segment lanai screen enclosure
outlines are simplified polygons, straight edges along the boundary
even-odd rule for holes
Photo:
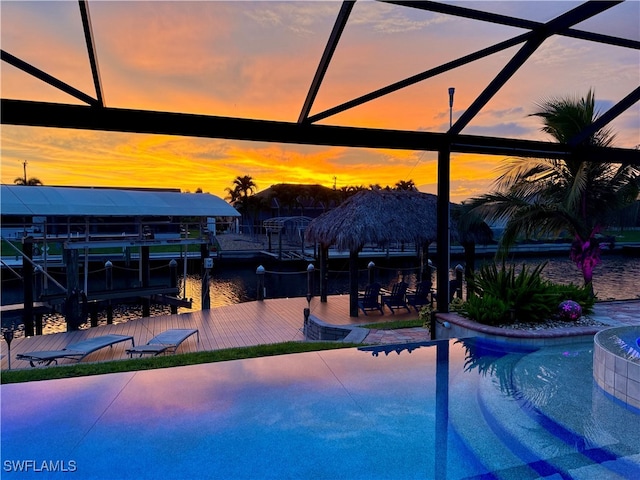
[[[585,159],[597,161],[640,163],[640,151],[632,148],[598,148],[585,146],[583,140],[635,105],[640,98],[640,87],[636,86],[624,96],[616,100],[596,121],[565,144],[529,140],[464,134],[464,130],[483,110],[488,103],[548,39],[559,36],[626,49],[640,50],[640,41],[579,29],[576,25],[619,7],[621,1],[568,3],[563,13],[545,22],[494,13],[455,4],[426,1],[401,1],[385,2],[409,9],[419,9],[474,21],[479,25],[488,23],[519,28],[522,33],[489,46],[456,58],[320,112],[312,113],[315,101],[344,30],[349,27],[349,20],[356,1],[346,1],[342,3],[314,75],[309,76],[310,85],[297,119],[282,121],[209,115],[117,108],[107,104],[104,93],[110,86],[102,84],[88,1],[78,2],[94,90],[90,95],[4,49],[0,52],[2,61],[68,94],[74,103],[55,103],[2,97],[0,105],[2,112],[1,121],[3,125],[32,126],[170,135],[298,144],[409,150],[438,152],[437,263],[441,265],[449,265],[449,249],[450,161],[452,153],[470,153],[503,156],[562,158],[578,155]],[[515,52],[446,132],[369,128],[319,123],[342,112],[475,62],[513,47]],[[440,268],[437,275],[437,288],[443,293],[448,290],[448,269]],[[440,311],[448,311],[448,306],[442,301]]]

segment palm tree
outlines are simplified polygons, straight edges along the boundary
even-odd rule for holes
[[[229,188],[224,189],[230,194],[226,197],[229,200],[231,204],[239,208],[246,206],[247,200],[250,193],[253,194],[257,186],[250,175],[236,177],[233,182],[233,188]]]
[[[417,191],[417,187],[412,179],[408,180],[409,181],[400,180],[396,183],[393,189],[396,190],[402,190],[406,191],[408,190],[413,191]]]
[[[228,187],[224,190],[229,194],[224,198],[227,200],[233,205],[239,198],[239,194],[236,190],[229,187]]]
[[[600,162],[586,161],[578,157],[563,159],[534,159],[516,158],[509,161],[496,183],[497,191],[471,200],[475,209],[489,221],[504,220],[508,221],[500,244],[506,249],[522,236],[530,237],[546,234],[559,235],[567,232],[574,240],[571,247],[571,257],[581,271],[586,286],[591,286],[594,268],[600,261],[600,247],[596,235],[613,220],[613,214],[637,199],[640,168],[632,165],[615,165],[604,160]],[[546,101],[539,105],[540,110],[530,115],[541,118],[543,122],[542,130],[561,143],[567,142],[597,119],[594,95],[591,89],[584,98],[557,98]],[[584,145],[606,147],[612,144],[614,136],[609,129],[601,129],[585,140]]]
[[[250,193],[253,194],[257,186],[252,177],[247,175],[236,177],[233,182],[233,189],[227,187],[226,191],[230,193],[231,202],[233,203],[237,201],[241,198],[247,198]]]
[[[18,185],[29,186],[33,186],[44,185],[37,177],[32,177],[28,178],[26,167],[27,163],[26,159],[23,163],[23,167],[24,173],[23,177],[18,177],[14,179],[14,184]]]
[[[340,188],[339,193],[339,198],[341,202],[344,201],[359,192],[367,189],[365,186],[362,185],[358,186],[344,186]]]
[[[249,216],[250,202],[249,194],[253,194],[257,186],[252,177],[248,175],[236,177],[233,182],[233,188],[227,188],[226,190],[229,194],[227,197],[232,205],[237,208],[240,213],[244,216]],[[253,225],[250,225],[250,231],[253,232]]]
[[[31,177],[27,179],[26,179],[22,177],[18,177],[14,180],[14,184],[18,185],[29,186],[40,186],[44,184],[36,177]]]

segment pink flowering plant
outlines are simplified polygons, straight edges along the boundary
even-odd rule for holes
[[[593,277],[593,271],[596,266],[601,263],[601,255],[600,241],[594,236],[600,231],[598,226],[586,240],[581,239],[577,234],[572,244],[570,254],[571,259],[581,271],[586,284],[591,284]]]

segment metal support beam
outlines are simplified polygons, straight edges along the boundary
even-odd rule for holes
[[[404,1],[382,0],[385,3],[395,4],[401,6],[451,15],[474,20],[483,21],[519,28],[534,30],[542,27],[545,23],[483,11],[452,5],[431,1],[417,0],[419,1]],[[562,32],[557,32],[558,35],[622,47],[636,49],[640,49],[640,43],[639,41],[617,37],[569,28]]]
[[[402,1],[384,0],[384,3],[394,4],[396,5],[451,15],[469,19],[482,21],[519,28],[534,29],[542,25],[537,22],[520,18],[473,9],[454,5],[443,4],[438,2],[422,0],[415,1]]]
[[[9,53],[4,50],[0,50],[0,59],[36,78],[90,105],[98,105],[98,101],[81,91],[62,81]]]
[[[431,151],[438,151],[451,141],[444,133],[301,124],[296,123],[151,111],[108,108],[93,108],[84,106],[2,99],[0,103],[0,123],[7,125],[17,125],[171,135],[298,144]],[[542,156],[546,158],[566,158],[578,152],[587,160],[602,161],[605,156],[608,162],[640,164],[640,151],[631,149],[586,147],[577,147],[573,149],[559,143],[467,135],[457,135],[450,148],[452,152],[494,155],[517,155],[531,157]]]
[[[312,123],[337,114],[365,103],[371,101],[419,82],[465,65],[493,54],[497,53],[526,41],[532,35],[530,33],[521,35],[459,58],[389,85],[314,115],[307,120]]]
[[[397,82],[324,111],[307,118],[310,108],[308,95],[299,122],[306,121],[313,123],[345,111],[424,80],[509,48],[532,38],[537,31],[545,30],[547,26],[543,23],[455,6],[426,1],[391,1],[385,3],[390,3],[459,16],[476,20],[486,21],[515,27],[531,29],[531,31],[452,61]],[[640,49],[640,42],[605,36],[599,36],[590,32],[572,31],[573,37],[637,49]],[[568,30],[555,32],[559,34],[567,34]],[[321,63],[326,71],[327,66]]]
[[[29,337],[34,335],[35,331],[34,314],[34,270],[31,266],[33,255],[33,243],[30,241],[23,241],[23,281],[23,322],[25,329],[25,336]]]
[[[83,25],[83,29],[88,52],[89,59],[97,98],[98,106],[104,107],[104,101],[99,70],[97,57],[89,11],[88,2],[85,0],[79,0],[79,6]]]
[[[450,253],[450,149],[444,148],[438,152],[437,208],[437,259],[436,263],[437,307],[439,313],[449,313],[449,275]]]
[[[332,57],[334,53],[351,11],[355,3],[355,0],[351,0],[343,2],[327,44],[319,64],[299,117],[298,122],[301,123],[306,121],[321,84],[325,75]]]
[[[618,116],[640,100],[640,87],[638,87],[606,112],[597,118],[593,123],[567,142],[570,145],[574,146],[579,144],[607,125]]]
[[[448,132],[452,134],[460,133],[468,124],[539,47],[549,37],[565,30],[574,24],[579,23],[608,9],[621,2],[587,2],[552,20],[535,31],[535,35],[526,42],[523,46],[460,117]]]

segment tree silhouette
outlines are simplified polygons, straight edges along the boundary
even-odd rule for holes
[[[398,181],[395,185],[394,190],[415,191],[417,191],[417,188],[415,184],[411,178],[410,180],[406,181],[402,180]]]
[[[549,234],[558,235],[568,232],[574,239],[571,249],[571,257],[582,273],[585,285],[591,285],[594,267],[600,262],[600,246],[596,235],[613,221],[616,212],[638,199],[640,167],[628,164],[615,165],[606,161],[587,161],[575,156],[564,159],[537,159],[515,158],[509,162],[496,182],[498,190],[472,200],[473,207],[489,221],[504,220],[508,221],[500,244],[507,249],[519,238]],[[597,119],[594,95],[591,89],[584,98],[558,98],[548,100],[539,105],[539,110],[531,115],[542,119],[543,124],[542,131],[549,133],[557,142],[567,143]],[[599,130],[585,140],[584,145],[605,147],[612,144],[614,137],[609,128]]]
[[[252,177],[248,175],[236,177],[233,182],[233,188],[227,188],[226,191],[230,194],[226,197],[230,202],[241,214],[241,215],[249,220],[249,225],[250,233],[253,233],[253,223],[251,220],[251,213],[253,213],[257,210],[257,206],[253,205],[252,198],[248,194],[253,194],[257,186]]]
[[[29,186],[40,186],[44,184],[36,177],[31,177],[25,180],[23,177],[18,177],[14,180],[14,184],[18,185]]]
[[[18,185],[29,186],[35,186],[44,185],[39,178],[33,177],[28,178],[26,169],[27,161],[23,161],[23,169],[24,173],[23,177],[18,177],[14,179],[14,184]]]

